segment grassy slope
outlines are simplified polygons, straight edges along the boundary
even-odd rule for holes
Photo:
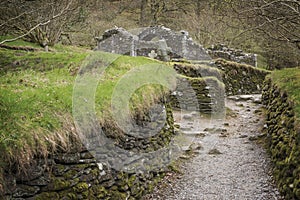
[[[72,109],[72,94],[77,72],[83,61],[91,53],[83,49],[78,49],[71,47],[64,47],[60,46],[55,48],[49,53],[40,51],[36,52],[14,51],[0,48],[0,152],[5,152],[0,155],[0,167],[11,162],[16,162],[21,165],[29,161],[31,156],[42,153],[46,154],[50,147],[54,146],[68,134],[72,130],[73,122],[71,117]],[[100,114],[110,105],[109,102],[114,87],[121,77],[129,70],[140,65],[154,63],[158,62],[142,57],[137,58],[121,56],[106,69],[105,78],[101,80],[96,93],[96,110],[100,118],[105,116]],[[99,55],[105,57],[115,57],[115,55],[99,52]],[[148,94],[155,96],[157,91],[149,89]],[[137,98],[143,106],[144,100]],[[150,98],[148,101],[154,100]]]
[[[289,68],[291,69],[287,69],[275,71],[271,74],[271,77],[276,84],[277,85],[281,88],[285,90],[288,94],[290,98],[294,101],[295,105],[295,109],[297,118],[300,119],[300,68]]]

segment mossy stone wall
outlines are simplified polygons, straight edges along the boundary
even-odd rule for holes
[[[265,78],[270,72],[266,70],[261,69],[248,65],[225,60],[223,59],[218,59],[213,63],[208,63],[204,65],[185,63],[173,63],[173,67],[178,73],[191,78],[214,78],[225,85],[225,89],[226,95],[234,95],[253,94],[257,94],[261,93],[263,87],[263,83]]]
[[[172,94],[172,103],[174,107],[186,110],[198,110],[204,113],[220,112],[225,105],[225,95],[233,95],[252,94],[261,93],[264,79],[269,72],[265,70],[259,69],[251,66],[228,61],[221,59],[217,59],[214,64],[212,63],[201,64],[181,63],[172,63],[175,70],[180,74],[178,78],[176,90]]]
[[[88,150],[83,147],[75,147],[68,151],[58,150],[47,158],[36,158],[32,161],[32,165],[28,167],[26,173],[17,173],[17,169],[7,169],[4,175],[4,195],[0,199],[23,199],[29,200],[38,199],[42,200],[47,199],[111,199],[115,200],[122,199],[139,199],[144,195],[153,189],[164,174],[165,169],[148,171],[142,171],[138,173],[127,173],[113,169],[107,164],[98,161],[94,157]],[[156,137],[152,137],[142,140],[130,138],[126,136],[122,139],[116,137],[116,141],[121,148],[133,149],[133,148],[142,150],[146,152],[154,149],[161,148],[169,143],[174,133],[174,122],[170,105],[165,102],[166,118],[165,125]]]
[[[278,187],[286,199],[300,199],[300,123],[298,119],[296,119],[294,109],[294,102],[288,97],[287,93],[272,82],[271,78],[267,78],[264,83],[263,94],[263,102],[266,107],[266,130],[268,142],[268,146],[274,166],[274,176],[278,185]]]
[[[224,82],[226,89],[226,94],[229,95],[255,94],[260,94],[262,90],[265,77],[270,73],[269,71],[257,68],[249,65],[241,64],[234,62],[228,61],[221,59],[217,59],[215,63],[216,67],[223,72],[222,81]]]
[[[171,101],[174,108],[192,111],[198,111],[209,114],[211,113],[215,113],[223,109],[225,105],[224,97],[225,93],[224,86],[219,80],[213,77],[199,78],[195,78],[182,76],[178,76],[178,84],[175,91],[171,94]]]

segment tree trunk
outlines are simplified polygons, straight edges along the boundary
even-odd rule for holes
[[[160,9],[160,1],[156,0],[151,0],[150,3],[150,13],[151,17],[150,24],[152,26],[156,26],[158,23],[158,17]]]
[[[146,14],[147,0],[141,0],[140,9],[140,13],[141,11],[140,16],[140,25],[142,26],[146,26]]]
[[[197,17],[200,17],[201,11],[200,13],[201,9],[201,0],[197,0],[196,5],[196,13]]]

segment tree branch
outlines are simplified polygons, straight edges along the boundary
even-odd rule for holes
[[[60,17],[61,16],[68,10],[73,1],[74,0],[70,0],[64,9],[61,10],[61,12],[55,15],[54,15],[49,19],[47,21],[41,22],[32,27],[32,28],[25,33],[17,37],[10,39],[6,39],[0,42],[0,46],[1,45],[5,43],[15,41],[29,35],[30,34],[36,29],[39,27],[44,26],[48,24],[53,20]]]

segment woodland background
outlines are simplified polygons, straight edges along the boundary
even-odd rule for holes
[[[205,47],[221,43],[234,48],[239,48],[245,51],[259,54],[259,62],[262,68],[275,69],[299,66],[300,56],[300,0],[294,0],[1,0],[0,5],[0,35],[4,36],[0,41],[1,45],[20,38],[37,43],[42,46],[52,46],[58,43],[68,45],[85,46],[89,48],[94,48],[96,44],[95,37],[101,36],[105,30],[116,26],[131,29],[148,26],[163,25],[174,30],[187,30],[192,38]]]

